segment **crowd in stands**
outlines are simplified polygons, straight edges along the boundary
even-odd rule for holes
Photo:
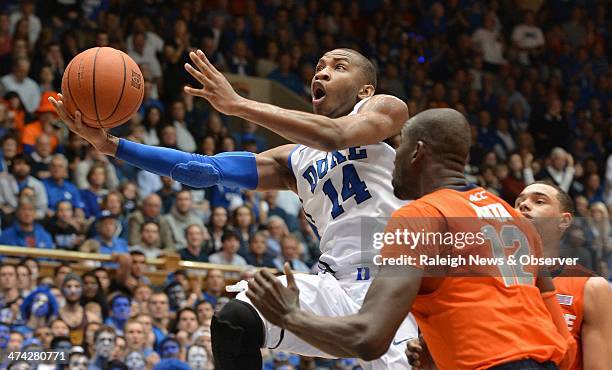
[[[446,1],[318,0],[173,0],[5,0],[0,3],[0,244],[110,254],[113,261],[91,266],[91,271],[79,276],[68,263],[56,266],[54,276],[40,276],[40,261],[29,258],[0,264],[0,370],[13,365],[4,354],[17,350],[70,348],[70,369],[150,369],[155,364],[179,368],[187,362],[192,368],[211,369],[210,316],[227,301],[224,273],[211,269],[202,283],[182,270],[172,273],[162,287],[151,287],[145,259],[176,252],[184,260],[240,266],[279,268],[288,261],[296,271],[317,272],[318,239],[300,209],[300,201],[293,193],[244,191],[218,186],[207,189],[193,189],[102,155],[63,126],[46,98],[59,93],[62,75],[72,57],[91,46],[110,46],[126,51],[139,65],[145,77],[145,98],[137,115],[112,133],[131,140],[209,155],[240,149],[258,153],[268,148],[266,135],[252,123],[243,121],[241,131],[228,130],[227,119],[204,101],[185,94],[182,86],[195,83],[183,69],[189,51],[199,47],[222,72],[273,79],[309,102],[314,66],[323,52],[341,46],[358,50],[375,63],[379,76],[377,92],[395,95],[406,102],[412,115],[429,108],[451,107],[465,114],[471,124],[472,141],[467,178],[513,203],[524,186],[536,180],[551,179],[574,198],[577,219],[564,240],[563,254],[579,258],[580,264],[610,279],[612,264],[612,76],[608,65],[610,24],[606,1],[450,0]],[[354,369],[356,361],[311,359],[272,351],[266,354],[265,369]],[[44,363],[39,368],[55,368]]]

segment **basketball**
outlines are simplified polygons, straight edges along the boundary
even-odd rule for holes
[[[61,87],[64,105],[72,117],[77,109],[82,113],[82,121],[86,124],[93,127],[110,128],[118,126],[129,120],[138,110],[142,102],[144,94],[144,79],[138,66],[132,58],[122,51],[109,47],[94,47],[80,53],[71,60],[64,72]]]

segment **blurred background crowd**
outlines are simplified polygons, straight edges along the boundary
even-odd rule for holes
[[[176,252],[185,260],[242,266],[280,268],[286,260],[298,271],[316,271],[318,240],[300,211],[300,200],[290,192],[255,192],[226,188],[192,189],[100,154],[62,126],[46,99],[60,91],[62,74],[72,57],[91,46],[110,46],[126,51],[139,65],[145,77],[145,97],[139,113],[113,133],[131,140],[205,154],[239,150],[258,152],[268,149],[267,135],[250,122],[243,122],[240,130],[228,130],[227,119],[203,101],[182,93],[182,87],[193,82],[183,68],[190,50],[201,48],[216,67],[225,72],[275,80],[308,101],[315,63],[325,50],[350,46],[372,60],[379,70],[379,93],[392,94],[406,101],[412,115],[429,108],[450,107],[465,113],[472,127],[472,146],[467,174],[471,180],[513,203],[524,186],[536,180],[551,179],[574,198],[577,220],[565,238],[563,253],[609,279],[612,265],[612,127],[610,123],[612,82],[608,62],[610,39],[609,4],[604,1],[574,0],[450,0],[446,1],[322,0],[175,0],[5,0],[0,3],[0,244],[112,254],[112,262],[95,265],[82,277],[74,273],[70,264],[57,265],[54,276],[40,276],[38,260],[24,259],[18,264],[3,262],[0,268],[0,355],[20,349],[73,347],[71,358],[77,365],[97,369],[105,333],[117,338],[111,354],[114,368],[147,369],[162,358],[180,358],[194,367],[212,368],[201,360],[202,354],[210,360],[210,317],[226,300],[224,273],[211,269],[204,279],[189,279],[187,271],[172,272],[162,287],[152,287],[145,274],[145,259]],[[266,358],[266,369],[353,369],[355,361],[309,359],[271,351]]]

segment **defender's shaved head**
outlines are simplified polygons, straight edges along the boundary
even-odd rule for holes
[[[456,110],[444,108],[426,110],[413,117],[407,122],[402,130],[402,142],[396,153],[395,167],[393,177],[394,194],[401,199],[412,199],[420,197],[438,188],[453,185],[463,185],[467,183],[463,174],[463,170],[469,154],[470,144],[470,131],[469,124],[464,116]]]
[[[468,158],[471,138],[469,124],[464,116],[459,112],[453,109],[445,108],[431,109],[422,112],[411,118],[406,124],[402,130],[402,135],[413,144],[422,141],[431,148],[432,154],[442,159],[450,159],[463,162]]]

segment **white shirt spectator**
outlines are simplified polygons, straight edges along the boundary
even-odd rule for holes
[[[28,15],[28,25],[29,29],[28,32],[29,44],[34,45],[37,41],[41,32],[42,28],[41,22],[39,18],[33,14]],[[17,24],[23,16],[23,14],[20,10],[11,14],[9,18],[9,28],[11,36],[14,35],[15,29]]]
[[[196,149],[196,144],[194,139],[190,132],[187,129],[184,124],[174,120],[173,125],[176,130],[177,142],[177,146],[180,150],[188,152],[194,152]]]
[[[482,52],[484,61],[491,64],[503,64],[505,61],[503,57],[503,46],[498,40],[498,33],[484,28],[479,28],[472,36],[472,41]]]
[[[8,74],[1,78],[0,80],[6,91],[15,91],[20,97],[27,111],[31,113],[35,112],[39,105],[41,95],[39,87],[37,83],[29,77],[25,77],[20,83],[13,74]]]
[[[540,28],[536,26],[531,26],[524,24],[522,24],[515,27],[512,34],[512,39],[514,43],[518,46],[523,49],[532,49],[540,47],[545,44],[545,39],[543,34]]]
[[[144,55],[155,55],[163,51],[164,43],[163,39],[154,32],[148,31],[144,32],[145,36],[145,40]],[[133,38],[134,34],[130,34],[126,40],[126,46],[129,55],[134,49]]]

